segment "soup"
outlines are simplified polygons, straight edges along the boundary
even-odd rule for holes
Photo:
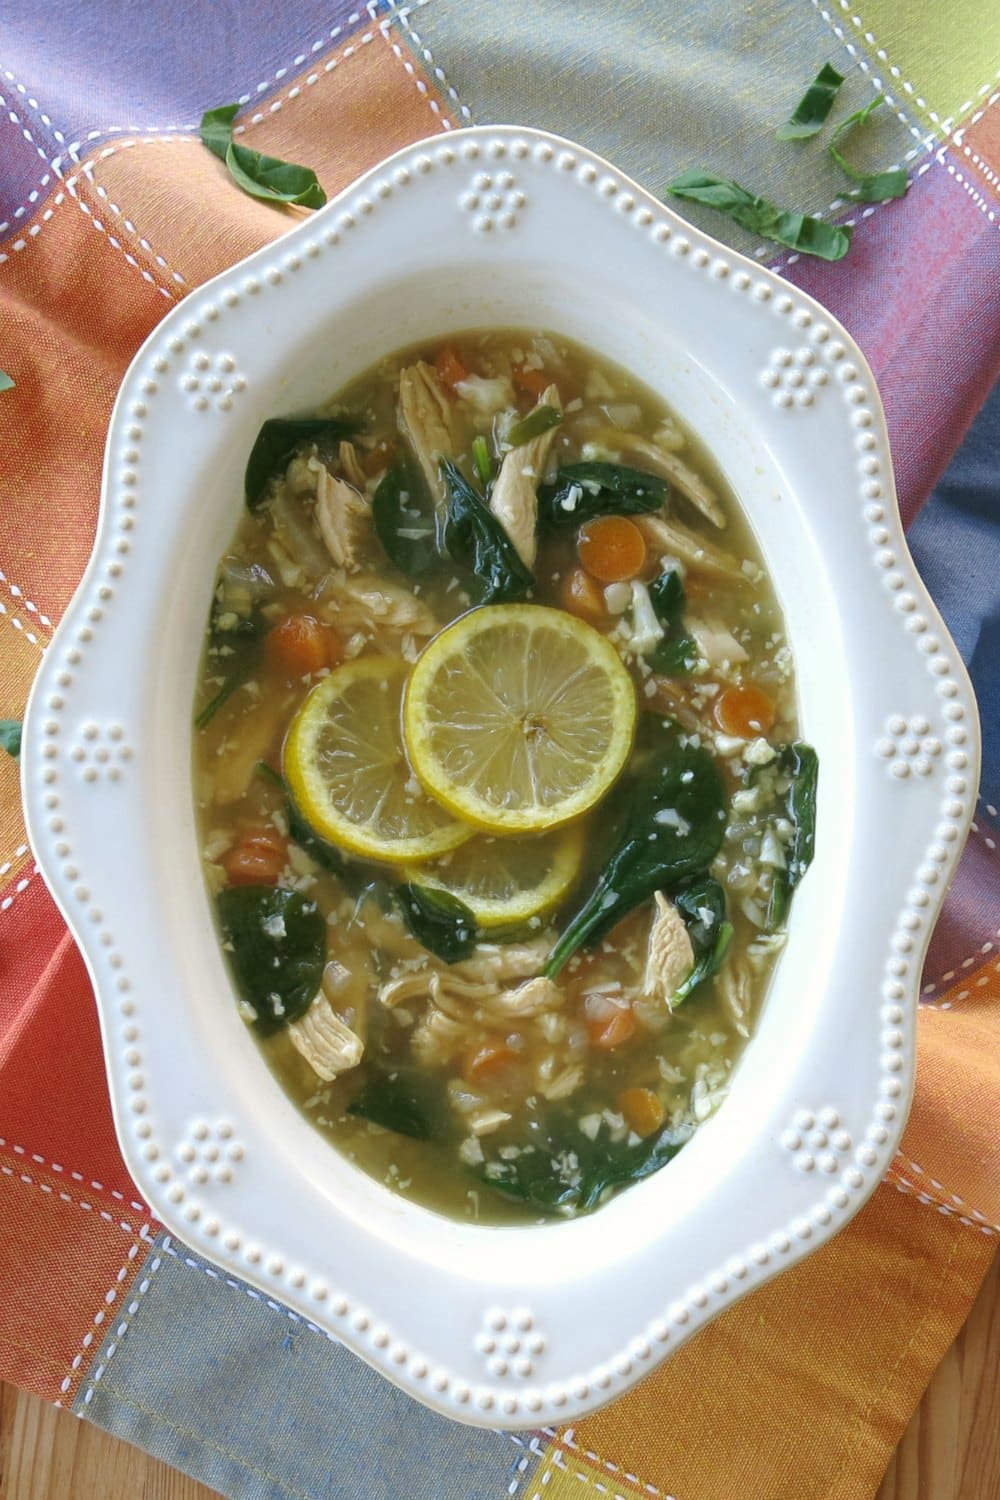
[[[266,422],[248,459],[245,511],[218,573],[197,690],[194,771],[205,874],[242,1015],[283,1087],[317,1129],[365,1172],[432,1209],[485,1222],[530,1222],[589,1211],[667,1163],[725,1098],[734,1063],[751,1035],[783,936],[791,897],[812,856],[817,758],[797,737],[792,662],[770,581],[738,508],[705,451],[661,400],[628,373],[564,337],[517,331],[476,332],[388,357],[306,417]]]

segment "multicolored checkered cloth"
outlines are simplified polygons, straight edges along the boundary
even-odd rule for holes
[[[0,764],[0,1373],[176,1464],[231,1496],[577,1500],[584,1494],[688,1500],[868,1498],[929,1375],[965,1317],[995,1246],[1000,1200],[995,1124],[1000,1112],[997,817],[1000,791],[1000,537],[997,487],[1000,405],[996,400],[930,505],[924,502],[1000,372],[1000,241],[998,237],[1000,8],[986,0],[911,0],[762,0],[751,7],[634,0],[423,0],[416,4],[257,0],[251,5],[6,0],[0,34],[0,362],[17,384],[0,398],[4,477],[0,527],[0,716],[19,717],[33,672],[86,562],[96,520],[103,441],[116,386],[141,339],[188,290],[288,228],[288,214],[242,196],[196,137],[203,109],[239,98],[241,140],[315,169],[330,195],[405,141],[475,122],[541,124],[596,148],[657,192],[680,169],[703,166],[791,207],[834,215],[842,180],[821,146],[777,144],[773,132],[825,59],[847,75],[846,106],[890,95],[856,147],[872,166],[905,161],[913,181],[906,199],[860,210],[850,257],[835,266],[784,256],[777,265],[846,323],[872,362],[887,409],[902,504],[914,551],[972,671],[985,715],[986,772],[977,821],[927,960],[921,1013],[918,1093],[903,1149],[876,1197],[831,1245],[728,1312],[630,1395],[570,1430],[501,1435],[458,1427],[410,1402],[317,1329],[212,1267],[161,1231],[129,1181],[115,1143],[88,978],[25,847],[14,763]],[[774,250],[707,216],[699,222],[760,259]]]

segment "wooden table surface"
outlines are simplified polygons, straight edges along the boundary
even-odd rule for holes
[[[898,1447],[875,1500],[996,1500],[1000,1493],[1000,1257],[994,1263],[968,1321],[939,1366]],[[4,1500],[175,1500],[214,1500],[212,1491],[93,1426],[9,1386],[0,1384],[0,1497]]]

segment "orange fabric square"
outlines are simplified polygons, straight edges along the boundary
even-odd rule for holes
[[[995,199],[1000,199],[1000,89],[985,104],[984,108],[975,112],[963,133],[963,146],[954,148],[957,155],[964,156],[963,168],[971,180],[993,207]]]

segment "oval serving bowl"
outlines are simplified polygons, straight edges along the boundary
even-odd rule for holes
[[[905,1121],[914,1079],[915,1015],[922,956],[971,818],[978,768],[977,714],[961,662],[911,564],[898,520],[884,418],[871,372],[848,334],[809,296],[695,230],[591,152],[541,132],[504,127],[467,130],[407,147],[283,238],[189,296],[151,335],[126,374],[110,425],[96,552],[41,667],[28,710],[22,783],[31,839],[44,874],[83,951],[97,994],[118,1138],[132,1176],[162,1223],[208,1257],[331,1332],[413,1396],[457,1420],[513,1428],[570,1420],[622,1393],[726,1306],[828,1240],[862,1206],[891,1161]],[[669,1166],[581,1220],[511,1229],[452,1222],[393,1194],[354,1167],[308,1125],[271,1075],[238,1013],[203,885],[193,809],[190,732],[194,683],[215,566],[236,525],[246,455],[264,418],[307,409],[389,351],[466,328],[509,325],[555,329],[619,362],[663,396],[706,444],[743,504],[772,574],[797,665],[802,734],[819,749],[821,772],[815,863],[795,899],[787,946],[727,1100]]]

